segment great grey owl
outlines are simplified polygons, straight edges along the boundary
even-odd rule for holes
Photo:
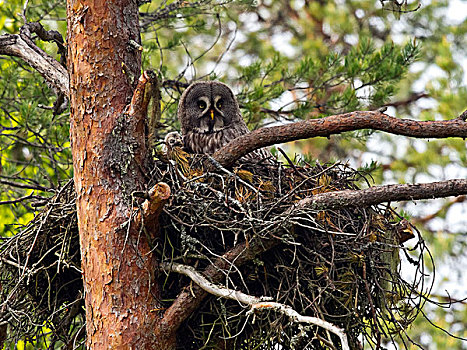
[[[189,178],[196,174],[195,170],[190,168],[189,161],[189,156],[183,149],[183,145],[182,136],[177,131],[168,133],[165,137],[163,147],[163,154],[165,154],[168,160],[175,162],[178,166],[178,168],[184,176]]]
[[[185,90],[181,97],[178,108],[178,118],[181,124],[184,145],[186,150],[191,153],[197,153],[212,154],[230,141],[242,135],[250,132],[242,117],[237,101],[231,89],[225,84],[215,81],[200,81],[192,84]],[[252,152],[243,157],[242,160],[248,160],[260,163],[264,162],[271,165],[273,155],[268,150],[263,148]]]
[[[164,153],[168,153],[174,149],[176,147],[183,147],[183,143],[182,136],[176,131],[172,132],[170,132],[165,136],[163,144],[163,151]]]

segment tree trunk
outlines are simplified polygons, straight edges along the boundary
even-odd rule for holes
[[[147,151],[144,127],[144,115],[126,114],[126,108],[129,103],[141,69],[141,53],[135,44],[140,42],[137,3],[130,0],[104,1],[91,1],[69,0],[67,6],[68,30],[68,65],[70,78],[71,136],[80,238],[86,310],[87,349],[138,349],[171,348],[169,344],[158,345],[154,335],[154,327],[159,314],[155,310],[159,308],[159,291],[155,274],[156,262],[146,235],[131,217],[136,207],[132,195],[134,191],[145,190],[145,162]]]

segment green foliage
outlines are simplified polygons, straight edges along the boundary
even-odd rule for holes
[[[162,59],[163,76],[169,79],[180,73],[189,80],[216,73],[219,78],[235,88],[245,116],[252,129],[277,122],[314,118],[359,109],[374,109],[386,104],[398,107],[389,111],[402,117],[426,120],[454,118],[466,108],[467,95],[461,58],[466,56],[467,20],[457,23],[445,20],[449,1],[432,1],[414,12],[402,13],[390,12],[395,10],[410,11],[416,9],[418,2],[408,2],[406,6],[392,8],[386,3],[384,11],[378,2],[368,0],[364,1],[326,2],[293,2],[270,1],[240,12],[233,4],[200,14],[206,27],[202,29],[177,31],[182,34],[164,56],[171,60]],[[453,167],[464,168],[467,164],[465,140],[453,139],[432,141],[412,140],[379,133],[360,131],[324,139],[320,138],[288,144],[289,158],[295,159],[293,152],[304,153],[309,161],[349,160],[366,171],[370,171],[376,182],[400,183],[442,179],[444,173]],[[466,229],[445,235],[440,235],[430,229],[429,222],[419,226],[434,252],[435,262],[443,264],[451,251],[462,244]],[[420,316],[416,331],[410,330],[410,334],[429,334],[438,349],[450,347],[442,340],[447,337],[443,332],[437,332]],[[433,212],[428,201],[418,206],[426,209],[418,214],[401,203],[399,208],[407,219],[417,215],[423,216]],[[194,59],[211,46],[211,50],[186,70],[186,52]],[[170,108],[165,116],[168,123],[175,118],[175,108]],[[457,322],[466,322],[465,313],[455,313]],[[438,217],[446,217],[454,204],[445,209]],[[222,19],[222,31],[215,20],[218,12]],[[418,343],[427,345],[424,339],[417,336]],[[433,321],[446,324],[437,315]],[[163,53],[168,46],[156,45]],[[158,39],[161,44],[165,40],[162,34]],[[157,67],[161,56],[156,57]]]
[[[65,8],[66,2],[62,0],[47,0],[41,1],[37,0],[33,0],[28,2],[27,10],[25,14],[28,22],[38,21],[42,21],[42,23],[50,21],[51,24],[58,27],[53,29],[65,29],[64,20],[66,17],[66,12]],[[6,33],[16,34],[24,23],[22,17],[24,5],[24,1],[20,0],[2,0],[0,3],[0,34]],[[62,18],[62,20],[57,21],[56,18]]]
[[[67,113],[55,117],[48,107],[52,106],[56,98],[52,92],[45,85],[41,76],[27,69],[17,60],[8,60],[2,59],[0,63],[0,73],[3,78],[0,82],[0,89],[2,97],[0,105],[0,123],[1,185],[0,201],[14,201],[25,196],[37,202],[43,196],[49,196],[54,190],[58,188],[61,181],[70,177],[72,172],[71,155],[69,144],[69,117]],[[24,202],[19,201],[8,205],[0,205],[0,214],[5,220],[0,220],[0,235],[9,235],[17,231],[17,227],[12,225],[24,225],[33,218],[33,212],[30,206]]]
[[[168,130],[179,129],[176,113],[177,99],[183,90],[182,85],[194,79],[218,79],[231,85],[237,94],[245,119],[251,128],[336,114],[361,109],[375,109],[384,105],[392,107],[389,112],[400,117],[427,120],[454,118],[466,108],[467,90],[463,60],[467,55],[467,20],[446,20],[450,1],[430,1],[414,12],[401,13],[396,11],[413,11],[419,4],[413,0],[402,7],[371,0],[321,1],[224,1],[202,0],[150,2],[140,7],[143,47],[143,67],[157,70],[164,83],[162,120]],[[30,196],[29,201],[21,201],[0,206],[0,236],[12,235],[35,214],[29,203],[53,194],[63,180],[73,175],[68,138],[68,112],[54,116],[50,108],[57,98],[41,77],[19,60],[1,56],[0,61],[0,146],[1,167],[0,201],[11,201]],[[387,134],[359,131],[325,139],[319,138],[293,143],[285,146],[292,161],[296,151],[310,161],[347,160],[365,172],[371,172],[376,183],[404,183],[466,176],[467,159],[465,140],[453,139],[430,141],[404,139]],[[430,243],[436,262],[443,263],[459,258],[458,247],[465,247],[466,225],[444,233],[419,220],[423,237]],[[28,21],[40,20],[47,29],[56,29],[65,34],[65,1],[29,1],[26,14]],[[437,349],[462,348],[461,342],[433,330],[421,317],[409,332],[421,345],[434,344]],[[0,1],[0,33],[18,33],[23,21],[20,15],[24,1]],[[465,203],[442,204],[438,213],[428,202],[419,205],[417,210],[403,203],[398,207],[405,217],[424,217],[434,212],[447,225],[452,211],[466,210]],[[444,310],[431,312],[433,322],[457,332],[453,324],[467,322],[466,306],[460,303],[448,316]],[[53,45],[36,41],[39,46],[54,56],[56,51]],[[26,188],[10,185],[11,182],[23,184]]]

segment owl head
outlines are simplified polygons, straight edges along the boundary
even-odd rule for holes
[[[212,134],[230,127],[232,124],[237,123],[242,119],[237,101],[231,89],[226,85],[220,82],[214,81],[200,81],[192,84],[185,90],[181,97],[178,108],[178,117],[181,124],[182,135],[190,133],[205,134]]]
[[[164,146],[168,148],[173,148],[177,146],[182,147],[183,145],[182,137],[179,132],[175,131],[174,132],[170,132],[165,136],[164,141]]]
[[[171,151],[176,147],[183,147],[183,142],[182,137],[180,133],[176,131],[172,132],[170,132],[165,136],[164,141],[162,145],[162,153],[167,154]]]

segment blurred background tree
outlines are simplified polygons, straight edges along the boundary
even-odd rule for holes
[[[166,132],[179,129],[176,114],[177,101],[186,84],[197,79],[218,79],[232,86],[241,104],[243,114],[251,129],[356,110],[389,106],[389,113],[400,117],[427,120],[451,119],[466,109],[467,2],[458,0],[425,2],[363,1],[293,1],[273,0],[257,1],[155,1],[142,4],[140,19],[143,43],[143,68],[158,70],[163,83],[163,123],[167,126],[158,137],[162,138]],[[0,56],[0,188],[0,232],[2,236],[12,235],[35,215],[34,205],[55,193],[63,181],[72,177],[68,111],[54,116],[53,107],[56,97],[40,75],[18,59]],[[397,210],[416,224],[428,243],[437,265],[435,287],[427,297],[441,304],[427,303],[424,317],[420,316],[408,333],[414,342],[427,349],[466,349],[466,342],[449,335],[467,338],[467,309],[465,300],[467,257],[464,252],[467,244],[467,205],[463,196],[453,200],[397,203]],[[458,139],[434,140],[429,141],[399,137],[377,132],[359,131],[331,137],[298,141],[283,146],[291,158],[297,156],[322,162],[341,161],[370,172],[376,184],[423,182],[467,177],[466,141]],[[29,1],[25,14],[28,21],[39,21],[48,29],[57,29],[66,36],[65,1],[34,1]],[[22,24],[23,1],[0,1],[0,33],[17,33]],[[38,41],[38,45],[52,56],[56,55],[56,45]],[[404,340],[408,348],[417,347]],[[434,276],[434,266],[427,266]]]

